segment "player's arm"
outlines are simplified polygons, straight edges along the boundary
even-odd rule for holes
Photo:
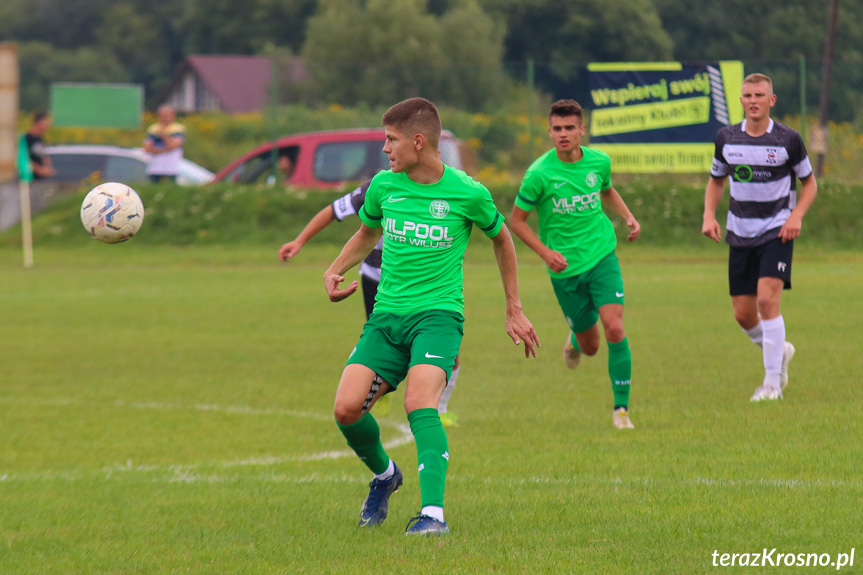
[[[504,224],[499,233],[491,238],[504,289],[507,310],[505,326],[508,333],[517,346],[523,340],[525,345],[525,357],[529,357],[531,353],[535,358],[537,348],[541,347],[538,337],[533,326],[523,312],[518,288],[516,256],[511,234]]]
[[[144,140],[143,147],[144,151],[151,155],[156,155],[160,151],[155,147],[153,138],[148,135]]]
[[[568,265],[566,258],[560,253],[545,246],[533,230],[526,222],[530,212],[514,206],[508,220],[507,220],[513,232],[517,236],[529,247],[540,256],[549,268],[555,272],[562,272]]]
[[[722,229],[715,216],[716,210],[723,197],[727,176],[719,177],[711,176],[706,187],[705,198],[705,207],[703,217],[702,234],[718,243],[721,242]]]
[[[52,176],[56,173],[50,162],[50,158],[46,155],[43,155],[42,158],[43,163],[42,164],[34,162],[31,162],[32,170],[35,175],[41,178],[47,178]]]
[[[817,194],[817,185],[814,173],[808,177],[801,180],[801,189],[796,207],[792,211],[779,233],[779,237],[783,243],[799,237],[802,226],[802,220],[805,215],[813,203]]]
[[[602,204],[609,209],[624,221],[629,231],[627,239],[630,243],[637,239],[641,230],[640,225],[635,218],[620,195],[613,186],[610,186],[601,192]]]
[[[284,244],[279,251],[279,259],[284,262],[298,254],[303,246],[316,235],[336,219],[332,204],[329,204],[315,215],[293,241]]]
[[[371,228],[362,222],[360,228],[347,242],[339,255],[324,274],[324,282],[329,298],[333,302],[341,301],[356,292],[358,287],[358,282],[354,281],[345,289],[340,289],[339,284],[345,280],[343,274],[361,262],[372,250],[382,234],[382,228]]]

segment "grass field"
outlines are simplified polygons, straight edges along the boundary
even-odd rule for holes
[[[680,250],[633,245],[619,248],[626,284],[626,324],[633,352],[632,433],[613,429],[605,347],[573,373],[564,368],[560,352],[566,330],[543,267],[527,253],[521,253],[520,281],[524,305],[544,344],[538,359],[525,360],[503,332],[503,293],[488,241],[473,242],[466,261],[467,318],[459,383],[451,403],[462,424],[448,432],[451,451],[445,508],[452,533],[443,539],[405,538],[404,525],[420,508],[415,451],[398,398],[380,424],[392,456],[405,471],[405,485],[391,500],[389,520],[378,530],[362,531],[355,526],[370,476],[348,451],[332,420],[331,404],[343,362],[359,335],[363,318],[361,298],[329,304],[320,279],[337,246],[308,246],[298,260],[286,266],[275,261],[276,246],[259,247],[99,245],[82,235],[81,244],[37,249],[34,269],[21,270],[19,251],[0,248],[0,574],[114,574],[471,573],[687,574],[715,572],[713,553],[829,553],[832,559],[857,547],[855,565],[840,572],[863,573],[861,529],[863,430],[859,409],[862,254],[825,254],[800,246],[795,256],[794,289],[783,299],[789,338],[798,348],[784,402],[752,405],[747,399],[762,377],[760,354],[735,325],[726,291],[724,248]],[[836,567],[728,567],[723,572],[829,573]]]

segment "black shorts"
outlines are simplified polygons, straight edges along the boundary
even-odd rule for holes
[[[367,319],[371,316],[376,299],[379,282],[361,275],[361,283]]]
[[[742,248],[730,247],[728,272],[730,292],[730,296],[747,295],[757,295],[758,280],[763,277],[775,277],[783,280],[785,289],[791,289],[791,274],[793,250],[793,240],[784,243],[778,238],[761,245],[749,248]]]

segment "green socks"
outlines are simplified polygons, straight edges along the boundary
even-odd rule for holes
[[[336,422],[340,430],[346,439],[349,446],[374,474],[381,474],[387,470],[390,460],[384,449],[380,439],[380,430],[375,418],[368,411],[355,423],[348,425],[343,425]]]
[[[572,346],[575,350],[581,351],[577,340],[574,332],[570,332],[570,342]]]
[[[419,468],[419,477],[422,507],[431,506],[443,507],[446,469],[449,457],[447,437],[439,417],[437,409],[432,408],[416,409],[407,415],[416,444]],[[355,423],[348,425],[337,424],[350,447],[374,474],[381,474],[387,470],[390,460],[380,440],[380,428],[371,413],[366,413]]]
[[[615,343],[608,343],[609,354],[608,359],[608,369],[614,396],[615,408],[620,407],[628,407],[631,383],[632,362],[628,339],[624,338],[622,341]]]
[[[417,448],[419,477],[422,507],[431,506],[443,507],[445,478],[449,456],[448,449],[448,441],[437,410],[433,408],[424,408],[414,410],[407,415]]]

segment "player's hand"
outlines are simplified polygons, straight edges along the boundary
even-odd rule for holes
[[[512,311],[508,311],[505,326],[507,332],[512,339],[515,345],[519,345],[523,340],[524,344],[525,357],[529,358],[531,354],[536,358],[536,350],[541,347],[539,339],[532,324],[520,309]]]
[[[359,283],[355,280],[345,289],[340,289],[338,285],[346,279],[342,276],[328,271],[324,276],[325,287],[331,302],[338,302],[345,299],[357,291]]]
[[[798,238],[800,234],[802,226],[802,219],[792,212],[780,230],[778,237],[781,239],[782,243]]]
[[[295,240],[294,241],[286,243],[280,248],[279,253],[279,257],[280,261],[285,262],[299,253],[303,245]]]
[[[709,219],[705,217],[702,228],[702,234],[718,243],[721,243],[721,232],[722,234],[721,226],[715,218]]]
[[[542,258],[548,267],[554,272],[559,273],[566,269],[568,263],[565,257],[559,252],[549,249],[542,256]]]
[[[641,229],[640,225],[634,217],[630,217],[630,218],[626,220],[626,225],[629,231],[628,237],[627,238],[628,242],[633,242],[639,237]]]

